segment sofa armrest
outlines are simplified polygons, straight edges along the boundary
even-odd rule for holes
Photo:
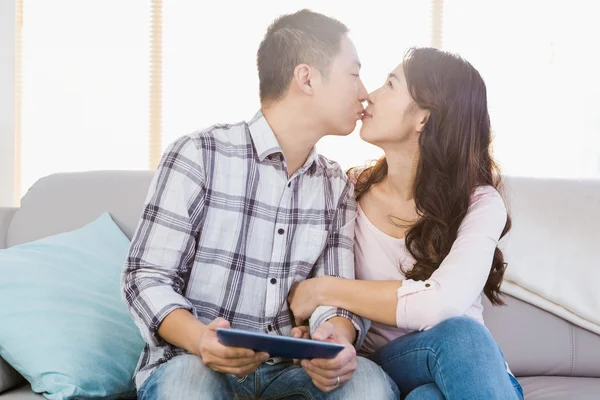
[[[23,382],[24,378],[1,358],[0,359],[0,393],[1,393]],[[6,241],[7,239],[8,227],[17,208],[6,208],[0,207],[0,249],[4,249],[7,245]]]
[[[7,239],[8,229],[13,216],[17,209],[17,208],[0,207],[0,249],[3,249],[7,247]]]

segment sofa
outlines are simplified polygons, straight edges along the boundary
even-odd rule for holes
[[[600,399],[600,336],[572,324],[550,313],[512,297],[505,296],[506,306],[493,308],[486,300],[484,317],[487,325],[504,352],[508,364],[521,383],[527,400],[585,400]],[[108,211],[122,231],[130,238],[136,226],[152,175],[149,171],[96,171],[79,173],[61,173],[42,178],[31,187],[23,198],[20,208],[0,208],[0,248],[5,248],[78,228]],[[592,185],[600,194],[600,181],[543,180],[527,178],[507,178],[507,193],[515,207],[520,207],[518,217],[513,219],[513,230],[521,231],[520,239],[547,228],[528,220],[527,208],[553,201],[552,193],[568,190],[575,185]],[[0,400],[31,400],[44,398],[32,391],[23,379],[0,358],[0,387],[11,387],[0,394]],[[582,212],[577,207],[577,197],[554,206],[555,212],[568,213]],[[549,243],[544,249],[540,249],[540,269],[543,268],[543,260],[552,258],[556,243]],[[589,226],[582,226],[580,232],[582,236],[593,229],[600,229],[591,219]],[[508,260],[517,258],[519,254],[511,254],[508,246],[506,256]],[[561,239],[561,230],[553,234],[558,243]],[[598,208],[592,215],[600,215],[600,202]],[[579,251],[594,251],[594,246]],[[525,196],[529,201],[519,202]]]

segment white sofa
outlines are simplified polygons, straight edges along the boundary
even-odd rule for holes
[[[492,307],[486,301],[485,322],[501,346],[512,370],[520,380],[527,400],[600,400],[600,337],[551,314],[514,298],[506,297],[507,307]],[[20,209],[0,208],[0,248],[5,248],[80,227],[107,211],[130,238],[137,223],[152,174],[148,172],[107,171],[103,172],[69,173],[52,175],[38,181],[23,198]],[[514,207],[520,207],[518,217],[514,219],[514,231],[520,230],[519,238],[525,238],[547,228],[528,219],[527,214],[540,204],[552,204],[556,213],[587,212],[577,208],[577,197],[552,195],[582,185],[590,186],[578,193],[600,192],[600,182],[583,182],[514,178],[508,180],[508,188]],[[30,400],[43,398],[33,392],[20,376],[0,359],[0,390],[5,390],[0,396],[0,400]],[[553,251],[563,238],[561,230],[554,233],[555,241],[540,249],[540,262],[553,256]],[[600,229],[597,218],[592,218],[587,226],[582,226],[578,235],[584,235],[591,230]],[[600,216],[600,200],[592,215]],[[519,254],[507,254],[507,258],[515,259]],[[580,251],[595,251],[592,247]]]

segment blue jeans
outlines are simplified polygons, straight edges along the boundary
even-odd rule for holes
[[[385,370],[397,384],[403,399],[410,400],[432,399],[449,400],[461,399],[476,400],[523,399],[522,388],[515,378],[507,372],[503,354],[487,328],[475,320],[466,317],[450,318],[426,331],[412,333],[401,337],[380,348],[371,358]]]
[[[273,365],[263,364],[253,373],[240,379],[232,375],[218,373],[205,366],[201,358],[193,355],[182,355],[173,358],[155,370],[138,391],[138,400],[218,400],[259,399],[272,400],[279,399],[294,400],[298,399],[321,400],[365,400],[369,399],[386,400],[399,399],[399,393],[395,384],[381,368],[366,358],[358,357],[358,367],[350,381],[338,388],[328,393],[321,392],[313,383],[302,367],[289,362]]]

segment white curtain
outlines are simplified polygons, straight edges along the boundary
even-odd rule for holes
[[[22,51],[22,189],[23,193],[39,178],[55,172],[103,169],[146,169],[148,164],[148,140],[149,22],[149,2],[142,0],[51,0],[25,0],[23,4]]]
[[[500,1],[478,0],[444,0],[443,44],[446,49],[457,52],[466,58],[479,70],[487,84],[490,113],[496,140],[494,146],[496,156],[505,174],[541,177],[584,178],[600,178],[600,55],[599,51],[600,27],[597,23],[600,10],[600,2],[584,0],[506,0]]]
[[[338,18],[349,27],[363,64],[362,77],[369,91],[378,88],[388,72],[399,63],[407,47],[432,45],[432,31],[442,30],[442,48],[461,54],[480,71],[488,87],[489,105],[495,137],[494,152],[505,174],[545,177],[600,178],[600,57],[597,51],[600,27],[596,22],[600,4],[592,1],[493,0],[396,1],[372,0],[364,2],[313,0],[202,1],[194,0],[164,0],[162,10],[162,78],[161,87],[162,149],[179,136],[221,122],[228,123],[250,119],[259,108],[256,51],[269,24],[280,14],[307,8]],[[148,159],[151,67],[150,2],[141,0],[25,0],[22,33],[22,192],[39,178],[53,172],[101,169],[146,169],[153,161]],[[349,138],[324,138],[318,145],[318,150],[347,168],[381,156],[380,150],[362,142],[355,131]],[[432,6],[435,2],[444,6],[440,26],[432,26]]]

